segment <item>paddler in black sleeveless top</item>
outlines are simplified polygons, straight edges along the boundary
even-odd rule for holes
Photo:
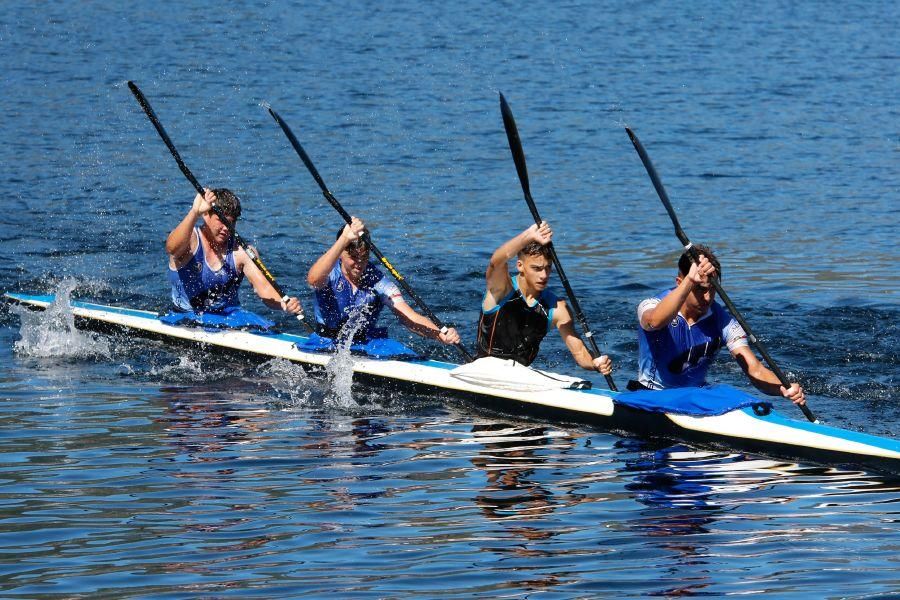
[[[487,287],[478,328],[477,358],[488,356],[514,360],[526,366],[531,364],[537,355],[541,341],[552,326],[556,327],[577,364],[586,370],[595,370],[605,375],[612,372],[612,361],[605,355],[593,359],[582,341],[575,331],[572,317],[566,302],[546,289],[552,269],[552,260],[547,245],[552,239],[552,230],[545,221],[539,226],[535,224],[502,245],[493,253],[486,272]],[[513,257],[517,258],[516,266],[519,274],[510,278],[508,263]]]

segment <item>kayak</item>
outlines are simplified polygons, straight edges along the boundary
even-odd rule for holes
[[[583,381],[516,365],[512,372],[529,372],[518,381],[499,381],[457,364],[423,358],[398,360],[354,356],[352,362],[354,379],[418,391],[448,393],[490,409],[528,417],[594,425],[611,431],[685,442],[699,447],[748,452],[774,458],[812,462],[828,466],[854,466],[900,475],[900,441],[785,417],[773,409],[765,400],[718,414],[701,415],[681,414],[646,406],[646,398],[663,398],[665,392],[615,392],[588,388]],[[77,327],[103,331],[125,331],[131,334],[199,345],[209,349],[220,349],[261,360],[280,358],[314,369],[326,367],[334,354],[299,350],[308,343],[308,337],[278,332],[210,328],[164,324],[157,312],[76,301],[69,302]],[[5,293],[6,300],[37,310],[44,310],[55,301],[55,296]],[[716,387],[678,390],[683,397],[697,406],[714,399]]]

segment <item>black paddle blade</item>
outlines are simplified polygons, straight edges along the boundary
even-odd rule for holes
[[[135,97],[144,111],[148,116],[155,126],[161,127],[161,125],[148,101],[142,92],[134,82],[129,80],[127,83],[128,88]]]
[[[500,107],[504,125],[508,140],[509,145],[524,194],[529,201],[529,205],[532,205],[531,198],[530,187],[525,157],[524,152],[517,128],[516,123],[511,110],[503,94],[500,92]],[[540,218],[535,216],[537,222],[540,223]]]
[[[331,195],[323,179],[320,175],[310,158],[288,125],[273,108],[267,106],[267,110],[283,131],[293,147],[325,195]]]
[[[349,224],[352,219],[351,215],[346,211],[337,199],[330,191],[314,165],[311,159],[305,151],[299,141],[285,121],[270,106],[266,106],[267,110],[283,131],[294,149],[301,159],[304,164],[319,186],[325,198],[337,211],[345,221]]]
[[[128,81],[127,84],[130,90],[135,97],[156,130],[158,134],[169,150],[182,172],[199,194],[203,195],[204,191],[202,186],[187,167],[161,123],[145,96],[133,81]]]
[[[634,132],[630,128],[626,127],[626,131],[630,138],[650,178],[652,183],[670,218],[674,226],[676,235],[685,247],[690,244],[690,240],[682,229],[677,216],[675,212],[660,178],[652,163],[646,151]]]

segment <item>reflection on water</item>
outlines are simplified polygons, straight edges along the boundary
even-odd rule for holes
[[[776,478],[789,476],[796,465],[763,459],[754,459],[738,454],[725,454],[701,451],[693,451],[683,445],[662,449],[628,464],[628,468],[636,474],[637,480],[625,487],[637,493],[636,498],[649,506],[710,510],[722,508],[721,496],[736,492],[749,492],[771,485]]]
[[[626,469],[634,475],[634,480],[625,487],[635,493],[635,498],[650,509],[628,523],[629,530],[646,537],[646,545],[664,553],[671,565],[672,579],[681,582],[675,586],[661,588],[651,596],[696,595],[721,582],[721,567],[715,566],[723,556],[730,558],[728,570],[746,574],[760,567],[754,561],[780,560],[782,552],[823,552],[830,536],[840,538],[858,530],[858,525],[833,522],[834,516],[819,499],[823,495],[839,495],[838,503],[844,508],[856,504],[853,495],[860,495],[868,505],[880,496],[890,502],[900,501],[900,480],[885,480],[866,473],[800,465],[725,453],[695,452],[680,445],[644,455],[626,465]],[[760,590],[771,590],[772,579],[766,577],[759,579]],[[783,548],[784,543],[805,546],[809,549]],[[834,562],[844,563],[840,556],[834,556]]]
[[[478,424],[471,430],[474,438],[484,449],[471,459],[472,464],[486,476],[486,484],[483,492],[473,499],[489,518],[501,520],[507,518],[519,521],[535,518],[554,510],[554,500],[549,492],[533,476],[536,470],[544,466],[536,450],[549,443],[545,428],[518,429],[502,423]],[[565,440],[553,439],[555,445]]]
[[[836,584],[830,573],[867,574],[866,590],[887,590],[896,585],[894,543],[900,495],[898,484],[863,473],[806,467],[740,455],[694,452],[682,446],[665,448],[584,429],[479,417],[398,395],[389,414],[376,404],[343,414],[326,405],[278,407],[270,394],[281,394],[246,377],[213,378],[202,390],[192,384],[165,385],[142,397],[113,396],[101,385],[83,386],[63,421],[48,419],[41,404],[27,410],[10,395],[2,407],[4,439],[0,509],[7,533],[0,536],[4,548],[16,548],[20,558],[0,587],[8,594],[97,593],[111,577],[133,590],[157,590],[159,573],[167,573],[166,589],[184,594],[216,595],[229,588],[279,590],[283,594],[396,595],[555,592],[564,596],[594,595],[608,589],[635,590],[636,595],[787,592],[761,564],[808,573],[807,592],[825,596]],[[822,569],[810,572],[806,557],[812,552]],[[847,548],[863,561],[846,564]]]

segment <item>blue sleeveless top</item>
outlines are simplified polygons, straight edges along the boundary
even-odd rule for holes
[[[170,267],[168,273],[172,289],[171,296],[174,306],[180,311],[209,312],[221,312],[240,306],[238,291],[243,278],[243,273],[237,270],[234,255],[234,237],[229,242],[228,250],[223,258],[223,265],[217,272],[210,268],[205,258],[199,227],[194,227],[194,233],[197,237],[198,246],[195,252],[185,264],[176,270]]]
[[[382,272],[369,262],[362,276],[359,287],[354,291],[352,286],[341,271],[341,263],[339,259],[329,274],[327,281],[322,288],[314,290],[313,302],[315,319],[320,333],[326,337],[335,338],[350,318],[359,319],[350,326],[360,323],[354,338],[364,340],[387,337],[387,329],[374,327],[384,306],[393,306],[395,300],[403,298],[395,283],[386,280]]]

